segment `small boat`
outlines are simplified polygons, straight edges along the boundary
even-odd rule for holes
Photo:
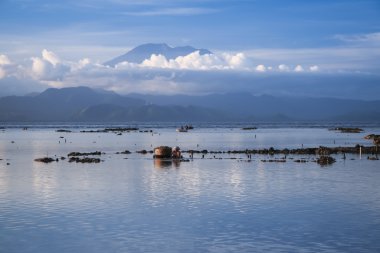
[[[177,132],[187,132],[188,130],[182,126],[181,127],[176,129]]]

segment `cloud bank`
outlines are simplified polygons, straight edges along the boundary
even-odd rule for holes
[[[21,90],[30,92],[34,89],[40,91],[44,88],[53,87],[87,86],[115,91],[123,94],[134,93],[169,94],[197,94],[239,92],[249,92],[255,94],[318,96],[322,97],[327,96],[334,97],[375,99],[380,89],[378,85],[380,77],[375,74],[348,72],[334,72],[321,68],[317,65],[286,64],[272,65],[261,64],[253,57],[248,57],[243,53],[224,53],[200,55],[197,51],[185,56],[169,59],[162,55],[153,55],[139,64],[124,62],[119,64],[114,68],[102,65],[87,58],[82,59],[76,62],[63,60],[54,52],[44,49],[39,56],[32,57],[26,61],[15,64],[5,55],[0,55],[0,85],[3,91],[0,95],[8,95],[4,91],[19,94]],[[25,86],[30,82],[30,87]]]
[[[171,59],[167,60],[165,56],[161,55],[157,55],[153,54],[150,58],[143,61],[138,67],[149,67],[158,68],[177,69],[200,70],[231,70],[235,69],[244,70],[249,70],[249,63],[244,54],[240,53],[234,55],[228,54],[223,54],[219,56],[212,54],[208,54],[200,55],[199,50],[185,56],[180,56],[175,59]]]

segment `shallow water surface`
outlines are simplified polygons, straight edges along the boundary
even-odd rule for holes
[[[249,132],[225,128],[221,129],[196,129],[192,132],[180,134],[170,129],[160,129],[152,133],[126,133],[120,136],[110,133],[57,133],[50,129],[38,129],[23,131],[16,129],[7,129],[0,134],[0,215],[0,252],[264,252],[380,252],[380,162],[361,159],[356,155],[350,155],[345,161],[336,155],[337,162],[331,166],[322,167],[312,162],[301,164],[289,160],[285,163],[270,163],[260,162],[267,156],[254,156],[250,162],[243,155],[235,155],[236,160],[226,159],[214,159],[210,154],[203,159],[199,156],[188,162],[166,162],[154,161],[149,154],[116,155],[116,151],[148,149],[160,145],[178,145],[182,148],[217,150],[239,149],[263,147],[299,147],[300,143],[305,146],[370,144],[362,138],[366,133],[349,135],[332,132],[325,129],[265,129]],[[97,150],[104,152],[100,164],[82,164],[70,163],[66,160],[47,164],[38,163],[32,160],[46,155],[60,157],[72,151],[90,152]],[[371,129],[365,131],[374,132],[379,130]],[[226,155],[220,158],[232,158]]]

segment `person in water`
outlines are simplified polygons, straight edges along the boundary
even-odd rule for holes
[[[175,147],[173,147],[172,150],[172,158],[182,158],[181,152],[179,147],[177,146]]]

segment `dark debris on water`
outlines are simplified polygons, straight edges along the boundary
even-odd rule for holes
[[[82,152],[84,153],[78,152],[71,152],[67,155],[70,157],[71,156],[84,156],[95,155],[99,156],[103,154],[101,153],[103,152],[97,151],[93,152]]]
[[[58,162],[59,160],[58,158],[44,157],[42,158],[37,158],[33,161],[47,163],[55,162],[53,161]]]
[[[101,161],[101,159],[97,158],[86,157],[82,158],[78,157],[70,157],[69,161],[70,163],[74,162],[79,163],[100,163]]]

